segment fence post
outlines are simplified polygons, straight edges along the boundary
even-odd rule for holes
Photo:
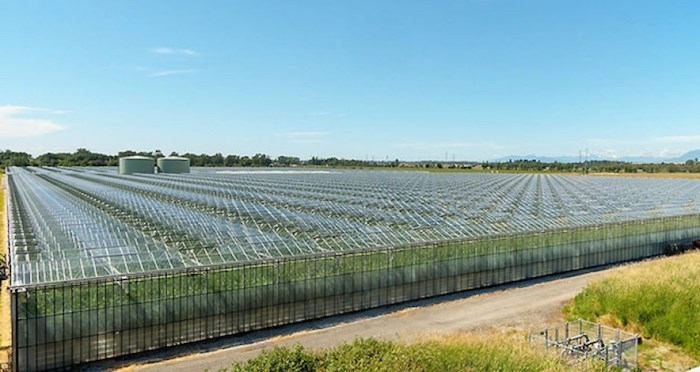
[[[580,317],[578,321],[579,325],[579,331],[578,333],[579,335],[583,333],[583,321]]]
[[[622,345],[620,339],[620,330],[618,329],[616,329],[616,342],[618,346],[617,349],[617,365],[622,365]]]

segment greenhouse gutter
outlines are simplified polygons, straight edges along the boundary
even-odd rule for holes
[[[152,270],[132,273],[128,273],[48,282],[14,285],[11,280],[9,288],[11,292],[21,292],[30,289],[54,288],[69,285],[77,285],[111,281],[128,280],[151,277],[155,275],[172,275],[185,274],[194,275],[203,272],[220,269],[232,269],[245,266],[250,266],[293,261],[301,261],[305,259],[320,259],[355,254],[372,253],[382,251],[415,248],[426,248],[443,244],[462,243],[486,238],[495,239],[521,236],[530,236],[548,233],[566,232],[572,230],[595,228],[633,223],[646,224],[670,218],[676,218],[693,217],[700,218],[700,214],[688,214],[671,216],[600,224],[584,225],[572,227],[566,227],[548,230],[540,230],[524,233],[497,234],[488,236],[474,236],[467,239],[463,238],[440,240],[408,244],[397,246],[382,246],[332,252],[323,252],[290,256],[283,256],[254,260],[212,264],[208,265]],[[10,196],[7,192],[6,198]]]

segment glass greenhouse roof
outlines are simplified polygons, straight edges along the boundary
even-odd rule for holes
[[[700,213],[700,180],[566,176],[556,175],[330,170],[267,170],[195,169],[193,174],[118,175],[115,168],[13,168],[8,171],[9,227],[13,286],[139,273],[152,271],[271,259],[282,257],[480,238],[497,235],[515,234]]]

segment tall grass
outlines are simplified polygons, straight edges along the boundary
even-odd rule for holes
[[[573,367],[552,354],[546,353],[543,349],[529,345],[523,337],[497,336],[454,335],[412,344],[372,339],[359,339],[328,350],[315,352],[307,350],[299,345],[289,348],[274,348],[245,363],[233,364],[232,371],[560,371],[583,370],[604,370],[604,366],[590,364],[586,366]]]
[[[571,318],[583,317],[592,320],[599,320],[614,326],[622,326],[642,334],[646,338],[652,338],[677,345],[690,354],[700,357],[700,252],[692,252],[678,256],[631,265],[618,269],[611,275],[591,284],[581,292],[565,310]]]
[[[5,255],[7,247],[6,236],[5,237],[6,232],[6,228],[7,224],[6,225],[5,206],[5,191],[4,184],[2,184],[2,180],[0,180],[0,259]],[[2,173],[0,173],[0,178],[2,177]]]

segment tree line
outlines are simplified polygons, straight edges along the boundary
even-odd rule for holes
[[[398,160],[391,162],[375,162],[347,159],[340,159],[333,157],[327,159],[314,157],[309,160],[302,160],[298,157],[292,156],[280,156],[273,158],[265,154],[259,153],[252,156],[242,155],[224,155],[220,153],[210,154],[200,154],[171,152],[169,156],[178,156],[188,158],[192,166],[207,167],[244,167],[297,166],[307,165],[316,166],[344,166],[363,167],[382,166],[386,163],[390,166],[398,166]],[[29,153],[6,150],[0,153],[0,166],[4,168],[10,166],[117,166],[120,157],[135,156],[145,156],[157,158],[166,156],[159,150],[153,152],[128,150],[119,152],[115,155],[110,155],[92,152],[83,148],[81,148],[72,153],[46,153],[33,158]]]
[[[677,173],[681,172],[688,173],[700,173],[700,161],[697,159],[689,160],[684,163],[633,163],[627,162],[599,160],[576,163],[564,163],[556,162],[548,163],[535,160],[522,160],[503,162],[485,162],[481,164],[481,168],[485,170],[506,171],[549,172],[584,173]]]
[[[47,153],[34,157],[27,153],[8,150],[0,153],[0,163],[1,167],[14,166],[117,166],[120,157],[135,156],[145,156],[157,158],[166,156],[159,151],[151,152],[126,150],[114,155],[110,155],[92,152],[82,147],[73,153]],[[220,152],[212,155],[204,154],[194,154],[190,153],[180,154],[174,152],[169,155],[189,158],[192,166],[214,167],[237,166],[268,167],[276,163],[285,165],[300,164],[299,158],[293,157],[281,156],[276,159],[272,159],[266,154],[256,154],[251,157],[247,156],[229,155],[223,156]]]
[[[209,167],[265,167],[276,166],[280,167],[297,166],[358,167],[421,168],[466,169],[486,171],[593,173],[670,173],[685,172],[700,173],[700,163],[699,159],[689,160],[684,163],[646,163],[642,164],[614,161],[591,161],[575,163],[544,162],[524,159],[505,162],[443,162],[439,161],[401,162],[397,159],[390,161],[372,161],[331,157],[327,158],[313,157],[306,161],[294,156],[280,156],[273,158],[265,154],[259,153],[252,156],[243,155],[201,154],[171,152],[169,156],[179,156],[189,158],[192,166]],[[157,158],[166,156],[157,150],[153,152],[125,150],[113,155],[97,153],[81,148],[72,153],[47,153],[34,157],[28,153],[6,150],[0,153],[0,168],[11,166],[117,166],[119,157],[139,155]]]

